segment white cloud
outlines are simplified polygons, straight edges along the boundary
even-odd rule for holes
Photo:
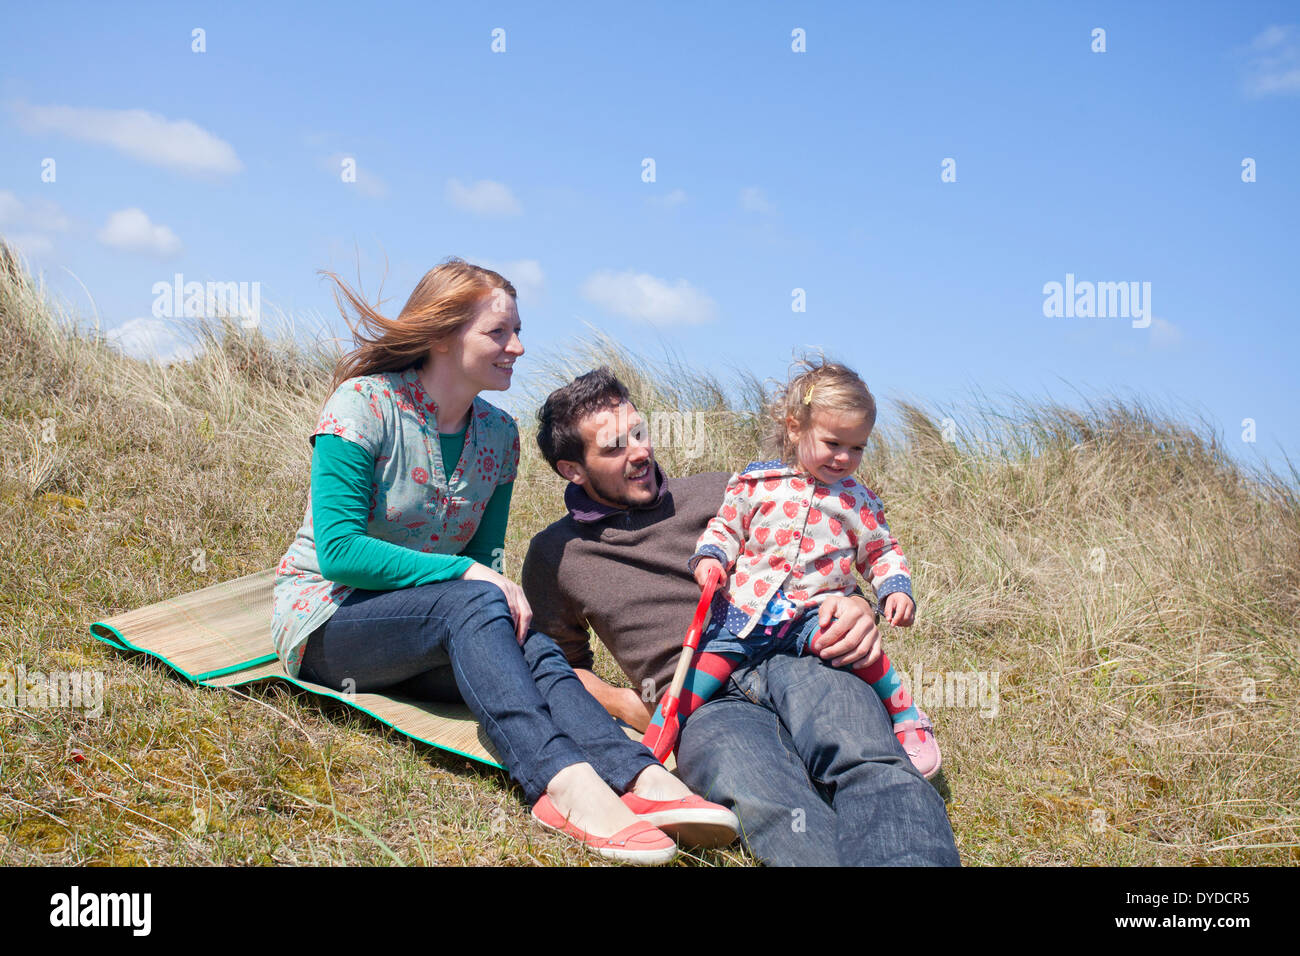
[[[1256,49],[1269,49],[1283,43],[1287,39],[1288,31],[1292,28],[1275,25],[1271,25],[1252,40],[1252,46]]]
[[[19,226],[29,228],[38,232],[53,233],[67,231],[70,226],[69,219],[58,204],[51,200],[41,198],[23,201],[10,191],[0,189],[0,226]]]
[[[545,276],[539,261],[534,259],[522,259],[510,261],[503,261],[483,259],[473,259],[473,263],[497,272],[513,284],[521,301],[532,302],[539,296],[545,286]]]
[[[617,274],[603,270],[587,278],[581,288],[581,294],[589,301],[619,315],[658,324],[690,324],[710,321],[716,317],[717,305],[711,298],[693,287],[684,278],[672,283],[647,274],[628,271]]]
[[[29,258],[35,258],[47,256],[52,252],[54,247],[52,239],[48,236],[29,233],[16,233],[3,236],[4,242],[17,249]]]
[[[507,185],[489,180],[482,180],[467,186],[458,179],[452,178],[447,182],[446,191],[447,201],[459,208],[484,216],[510,216],[522,214],[522,208]]]
[[[687,199],[687,194],[682,188],[675,188],[664,196],[653,195],[648,199],[652,203],[671,208],[685,203]]]
[[[1153,348],[1171,348],[1179,344],[1182,340],[1182,332],[1180,328],[1165,320],[1157,317],[1153,317],[1150,330],[1150,343]]]
[[[772,211],[772,206],[761,189],[757,187],[747,187],[740,190],[740,205],[745,210],[764,214]]]
[[[363,195],[370,198],[386,198],[389,193],[387,183],[372,171],[369,166],[356,159],[355,155],[347,153],[336,153],[323,158],[323,165],[336,181],[355,188]],[[355,161],[356,182],[346,183],[341,179],[344,159],[351,159]]]
[[[129,356],[146,361],[155,361],[165,364],[189,360],[195,357],[198,351],[195,345],[183,341],[175,326],[162,319],[146,317],[128,320],[118,327],[105,333],[108,341]]]
[[[139,208],[129,208],[113,212],[98,235],[100,242],[111,247],[126,251],[145,252],[164,258],[174,255],[181,250],[181,241],[170,228],[152,223],[147,215]]]
[[[1300,94],[1300,28],[1294,25],[1270,25],[1251,41],[1244,83],[1248,93],[1257,96],[1276,94]]]
[[[5,190],[0,190],[0,226],[20,219],[23,213],[23,205],[12,192]]]
[[[104,109],[63,106],[35,106],[19,103],[11,107],[28,132],[57,132],[81,140],[106,145],[141,161],[191,174],[209,174],[228,175],[240,172],[244,167],[230,144],[188,120],[174,120],[140,109]]]
[[[56,202],[42,198],[24,201],[10,191],[0,189],[0,229],[5,233],[5,241],[17,248],[30,258],[48,256],[54,251],[54,235],[70,230],[70,220]]]

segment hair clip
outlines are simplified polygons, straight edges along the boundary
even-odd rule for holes
[[[812,396],[815,387],[815,383],[810,385],[803,399],[803,404],[807,405],[811,405]]]

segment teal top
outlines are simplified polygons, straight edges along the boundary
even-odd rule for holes
[[[276,570],[271,626],[272,641],[291,678],[297,675],[307,639],[355,589],[392,590],[461,577],[474,561],[498,568],[512,489],[520,458],[519,432],[511,415],[476,396],[463,434],[442,435],[439,430],[437,403],[423,390],[416,368],[359,376],[341,383],[324,405],[312,433],[312,483],[301,526]]]
[[[374,459],[363,447],[338,436],[321,434],[315,438],[311,475],[313,520],[316,536],[316,547],[322,575],[331,581],[369,590],[393,590],[461,577],[474,561],[500,572],[500,562],[492,560],[503,548],[514,482],[497,485],[479,522],[478,529],[459,555],[422,553],[366,534],[368,504],[373,480]],[[443,462],[457,462],[461,457],[466,431],[439,436]]]

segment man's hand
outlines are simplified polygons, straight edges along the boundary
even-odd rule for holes
[[[888,595],[882,609],[882,617],[895,627],[906,627],[912,625],[914,618],[915,604],[909,596],[901,592],[895,592]]]
[[[872,664],[881,654],[881,641],[871,605],[861,595],[831,597],[820,606],[819,615],[821,630],[811,641],[811,650],[836,667],[848,665],[858,667]]]
[[[581,668],[573,669],[586,689],[614,717],[624,721],[639,732],[644,733],[649,724],[653,704],[644,702],[634,689],[626,688],[619,688],[609,684],[589,670]]]

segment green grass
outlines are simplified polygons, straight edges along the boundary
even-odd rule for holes
[[[199,359],[162,370],[119,355],[54,304],[23,268],[0,252],[0,523],[0,669],[100,669],[106,674],[105,714],[93,720],[74,710],[0,710],[0,864],[594,864],[600,862],[532,825],[518,791],[503,773],[415,743],[346,708],[274,683],[236,692],[195,688],[160,666],[117,654],[88,637],[87,623],[278,563],[301,519],[308,487],[308,442],[336,353],[218,322],[205,327]],[[1000,712],[929,705],[946,758],[943,786],[959,848],[967,864],[1294,864],[1300,860],[1297,806],[1300,640],[1300,520],[1295,477],[1245,469],[1226,455],[1210,429],[1134,401],[1097,400],[1074,407],[977,399],[967,409],[927,410],[901,402],[898,428],[873,434],[861,475],[885,500],[891,525],[911,560],[920,607],[916,627],[884,634],[891,657],[905,670],[997,672]],[[667,446],[656,453],[668,474],[733,469],[756,455],[763,384],[740,372],[727,381],[672,360],[649,362],[597,337],[529,367],[532,398],[598,363],[611,364],[631,387],[641,412],[702,412],[712,428],[702,455]],[[541,461],[523,415],[524,449],[507,544],[507,572],[517,574],[529,537],[562,513],[562,483]],[[683,865],[753,863],[736,847],[683,858]],[[612,682],[625,682],[602,650],[597,670]],[[956,434],[943,435],[942,415],[956,419]]]

